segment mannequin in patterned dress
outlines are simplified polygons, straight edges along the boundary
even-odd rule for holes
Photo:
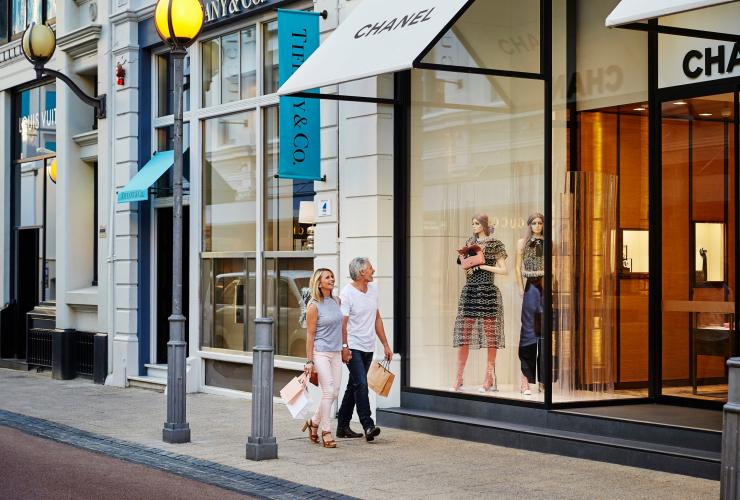
[[[521,364],[521,371],[520,392],[526,396],[531,395],[530,384],[535,384],[538,378],[541,382],[541,374],[539,346],[542,333],[542,311],[544,264],[544,215],[540,213],[534,213],[529,216],[527,223],[528,227],[526,236],[518,241],[517,252],[516,273],[520,294],[523,298],[521,316],[521,328],[518,354]]]
[[[497,390],[494,375],[497,350],[505,347],[504,328],[503,303],[500,291],[494,283],[494,276],[507,274],[505,245],[493,236],[493,228],[489,226],[488,216],[484,214],[476,214],[472,220],[473,236],[467,240],[466,245],[478,244],[483,250],[486,264],[466,270],[466,282],[461,291],[453,335],[453,347],[459,348],[457,362],[457,375],[452,391],[461,391],[463,384],[463,374],[471,346],[474,349],[487,348],[487,364],[484,382],[478,391],[482,393]]]

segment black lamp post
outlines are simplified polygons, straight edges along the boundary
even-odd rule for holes
[[[163,430],[163,441],[170,443],[185,443],[190,441],[190,427],[186,420],[186,366],[185,317],[182,310],[182,248],[183,228],[182,224],[183,190],[183,63],[187,47],[195,41],[201,30],[204,23],[204,9],[199,0],[159,0],[155,9],[154,20],[157,31],[161,39],[170,47],[174,81],[174,154],[173,177],[173,253],[172,314],[169,319],[170,325],[170,338],[168,344],[167,418]]]
[[[96,109],[96,118],[101,119],[106,117],[106,95],[102,94],[96,97],[91,97],[87,95],[67,76],[62,73],[44,67],[53,55],[56,47],[56,38],[54,32],[49,26],[32,22],[25,31],[22,38],[22,51],[27,60],[32,63],[39,79],[45,76],[52,76],[63,81],[83,101]]]

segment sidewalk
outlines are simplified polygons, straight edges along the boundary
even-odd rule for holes
[[[286,408],[276,403],[274,428],[278,443],[279,460],[252,463],[245,459],[245,445],[250,429],[250,402],[205,394],[188,395],[187,409],[193,442],[182,445],[169,445],[161,441],[161,431],[165,416],[165,394],[136,389],[123,389],[94,385],[87,380],[55,381],[45,374],[0,369],[0,409],[63,424],[94,434],[168,452],[165,456],[172,458],[176,454],[361,498],[491,498],[564,499],[568,498],[635,499],[719,498],[719,482],[597,462],[468,442],[385,428],[372,445],[362,439],[338,440],[338,449],[324,449],[310,443],[300,431],[300,423],[291,419]]]

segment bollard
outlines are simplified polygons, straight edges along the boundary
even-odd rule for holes
[[[729,358],[727,363],[729,371],[728,392],[728,401],[723,410],[722,456],[721,469],[721,499],[736,499],[740,493],[738,486],[740,482],[740,476],[738,468],[738,462],[740,451],[738,444],[740,437],[740,357]]]
[[[277,446],[276,439],[272,436],[273,428],[273,368],[274,364],[273,341],[273,318],[255,318],[256,344],[253,350],[252,390],[252,430],[246,446],[246,458],[257,461],[277,458]]]

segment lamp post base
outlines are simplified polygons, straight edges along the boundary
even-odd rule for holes
[[[249,437],[246,446],[246,458],[250,460],[257,461],[273,459],[278,459],[278,449],[275,437],[266,437],[259,438]]]
[[[163,442],[174,444],[189,443],[191,434],[189,425],[188,423],[176,424],[165,423],[163,430]]]

